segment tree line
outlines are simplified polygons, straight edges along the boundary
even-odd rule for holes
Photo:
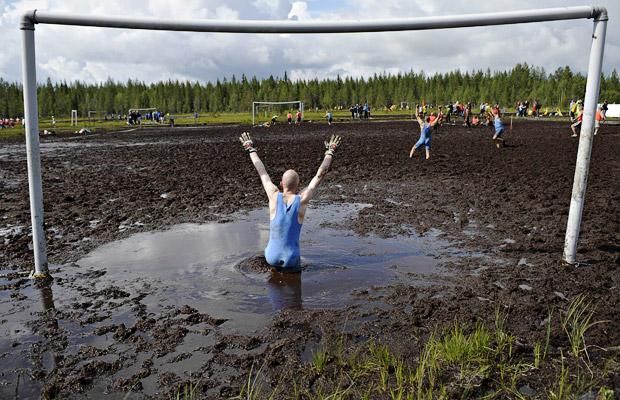
[[[147,84],[136,80],[130,80],[125,83],[117,82],[110,79],[103,83],[89,84],[77,81],[68,83],[64,81],[53,83],[49,78],[45,84],[38,84],[39,115],[46,117],[53,115],[57,117],[69,116],[73,109],[83,116],[89,111],[126,114],[129,108],[155,107],[161,111],[175,113],[208,112],[251,112],[252,101],[281,101],[302,100],[307,108],[331,109],[348,108],[351,104],[368,102],[376,110],[402,102],[440,104],[457,101],[477,104],[481,102],[498,103],[511,108],[519,100],[536,100],[544,106],[566,108],[571,99],[584,98],[586,78],[583,74],[574,72],[567,66],[559,68],[551,74],[541,68],[518,63],[514,68],[507,71],[479,71],[465,72],[457,71],[427,75],[422,71],[397,74],[377,74],[366,78],[338,77],[334,79],[290,80],[285,72],[282,77],[271,76],[261,80],[243,75],[239,78],[234,76],[213,82],[168,81]],[[0,116],[23,117],[22,85],[16,82],[8,82],[0,78]],[[600,98],[613,103],[620,102],[620,78],[614,69],[610,74],[602,77]]]

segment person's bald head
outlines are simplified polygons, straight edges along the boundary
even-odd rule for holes
[[[290,169],[284,172],[282,178],[282,182],[281,180],[283,190],[287,190],[292,192],[296,192],[298,188],[299,184],[299,177],[296,171]]]

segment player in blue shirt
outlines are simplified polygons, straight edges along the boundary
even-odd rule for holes
[[[326,115],[325,113],[326,120],[327,118],[328,125],[330,125],[331,126],[333,122],[333,113],[331,111],[327,111]]]
[[[325,143],[326,150],[324,158],[315,176],[304,190],[299,191],[299,176],[294,170],[290,169],[283,174],[280,184],[282,192],[273,183],[257,153],[252,140],[248,132],[244,132],[240,138],[243,147],[248,153],[258,173],[269,200],[270,224],[270,232],[269,241],[264,253],[267,261],[270,265],[280,271],[291,272],[297,272],[301,270],[300,248],[299,243],[301,229],[309,201],[314,197],[318,186],[328,171],[336,150],[341,142],[341,136],[332,135],[330,141]]]

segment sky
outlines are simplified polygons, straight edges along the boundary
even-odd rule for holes
[[[47,25],[36,25],[37,80],[102,82],[110,78],[116,81],[135,79],[149,83],[165,80],[213,81],[243,74],[260,77],[283,76],[285,70],[291,79],[333,78],[337,76],[368,77],[375,73],[424,72],[428,74],[457,70],[508,70],[519,62],[542,67],[549,73],[564,65],[583,73],[587,71],[592,29],[591,19],[514,25],[405,32],[301,35],[168,32]],[[91,15],[150,17],[175,19],[330,20],[364,20],[464,14],[583,5],[598,5],[607,7],[609,15],[603,72],[608,74],[620,64],[620,0],[601,0],[588,4],[583,0],[496,0],[492,1],[416,0],[348,0],[340,1],[318,0],[131,0],[0,0],[0,78],[10,82],[21,81],[21,41],[18,27],[20,16],[26,10],[35,9]]]

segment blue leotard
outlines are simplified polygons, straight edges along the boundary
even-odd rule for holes
[[[264,252],[266,260],[270,265],[288,270],[295,271],[300,269],[301,265],[299,240],[302,225],[298,222],[298,213],[301,199],[299,195],[295,195],[293,202],[289,205],[285,204],[282,193],[278,193],[276,204],[276,215],[270,223],[270,231],[269,242]]]
[[[504,127],[502,122],[499,116],[495,116],[494,120],[495,136],[498,137],[503,135],[504,131]]]
[[[417,149],[423,145],[428,149],[432,148],[431,147],[431,135],[432,131],[431,126],[429,123],[424,123],[421,132],[419,140],[416,143],[414,147]]]

